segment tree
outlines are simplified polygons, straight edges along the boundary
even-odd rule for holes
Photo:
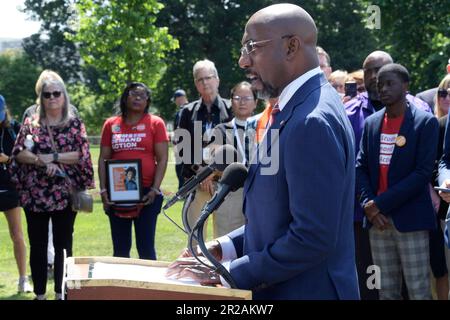
[[[25,0],[24,5],[24,12],[29,14],[32,19],[41,21],[41,27],[38,33],[24,39],[23,47],[28,56],[35,62],[44,69],[52,69],[62,76],[64,80],[70,83],[77,81],[82,77],[81,72],[81,59],[77,48],[73,41],[69,40],[65,34],[75,34],[71,26],[75,18],[74,4],[74,0],[56,0],[52,1],[32,0]]]
[[[7,104],[14,118],[21,121],[22,115],[26,108],[33,104],[36,100],[35,83],[41,71],[22,51],[12,50],[0,54],[0,73],[3,77],[0,77],[0,94],[4,96]]]
[[[404,65],[410,71],[412,80],[411,91],[416,92],[437,86],[439,82],[445,75],[445,67],[450,56],[450,7],[446,1],[408,0],[381,0],[376,2],[380,9],[381,27],[370,32],[376,37],[380,48],[384,49],[392,55],[395,61]]]
[[[106,74],[107,78],[100,78],[100,85],[110,100],[115,100],[123,89],[127,82],[134,81],[140,81],[151,87],[155,87],[165,67],[163,60],[169,51],[178,48],[178,42],[168,32],[167,27],[157,27],[155,23],[157,16],[163,5],[155,0],[130,0],[126,1],[112,0],[106,2],[97,0],[81,0],[76,3],[79,15],[79,24],[76,35],[69,38],[78,42],[82,57],[86,64],[92,66],[101,73]]]

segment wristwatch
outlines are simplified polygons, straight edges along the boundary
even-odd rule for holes
[[[54,163],[58,162],[59,158],[59,157],[58,153],[54,152],[53,155],[53,161]]]

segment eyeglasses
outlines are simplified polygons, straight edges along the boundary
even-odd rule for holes
[[[145,100],[146,98],[147,100],[148,96],[145,92],[141,91],[136,91],[137,90],[133,91],[129,91],[129,95],[133,97],[138,97]]]
[[[43,92],[42,95],[45,99],[50,99],[53,94],[54,99],[55,98],[59,98],[60,97],[62,92],[60,91],[55,91],[51,92]]]
[[[262,44],[270,42],[274,40],[275,39],[268,39],[266,40],[255,41],[251,40],[247,41],[240,50],[241,55],[249,55],[257,49],[257,47],[261,47],[263,45]],[[295,35],[285,35],[281,37],[281,39],[293,37]]]
[[[446,89],[439,89],[438,92],[438,96],[439,98],[443,98],[445,99],[449,94],[450,89],[444,90]]]
[[[213,78],[217,78],[216,77],[215,75],[211,75],[209,76],[208,76],[202,78],[198,78],[194,80],[198,83],[204,83],[213,79]]]
[[[246,103],[250,101],[254,101],[254,97],[252,96],[233,96],[232,99],[234,101],[238,102],[238,103],[242,101],[242,102]]]

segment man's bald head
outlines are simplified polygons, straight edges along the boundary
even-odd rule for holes
[[[393,63],[393,59],[387,52],[381,51],[374,51],[368,55],[364,61],[363,65],[364,75],[364,80],[365,86],[367,90],[369,98],[372,100],[379,101],[379,98],[377,90],[377,74],[379,69],[385,65]]]
[[[244,49],[239,61],[241,68],[245,69],[251,80],[253,88],[257,90],[260,98],[276,98],[288,84],[303,74],[319,65],[316,49],[317,37],[317,29],[313,19],[306,11],[297,5],[289,4],[275,4],[262,9],[252,15],[246,25],[242,41]]]
[[[385,65],[391,63],[393,63],[393,60],[390,54],[384,51],[383,51],[377,50],[379,51],[375,51],[369,54],[364,61],[363,65],[363,69],[367,62],[376,60],[381,61]]]
[[[275,4],[262,9],[255,13],[249,20],[247,24],[263,24],[274,32],[280,36],[289,35],[298,35],[304,44],[316,47],[317,39],[317,29],[314,21],[310,15],[302,8],[296,5],[285,3],[280,4]]]

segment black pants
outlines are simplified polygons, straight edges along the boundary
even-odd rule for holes
[[[66,250],[67,257],[72,256],[72,250],[73,230],[76,214],[69,206],[65,210],[48,213],[40,212],[32,212],[25,209],[30,247],[30,265],[35,295],[46,294],[47,274],[47,262],[48,231],[49,219],[51,219],[53,228],[53,242],[55,250],[54,271],[54,289],[55,293],[62,293],[62,289],[64,254],[62,250]]]
[[[363,223],[355,221],[354,224],[355,250],[356,257],[356,262],[358,277],[361,300],[378,300],[378,289],[369,289],[367,285],[367,280],[369,275],[367,273],[367,268],[373,264],[368,229],[363,229]]]
[[[175,169],[178,181],[178,189],[180,189],[184,183],[184,179],[182,173],[183,168],[183,164],[175,164]]]

